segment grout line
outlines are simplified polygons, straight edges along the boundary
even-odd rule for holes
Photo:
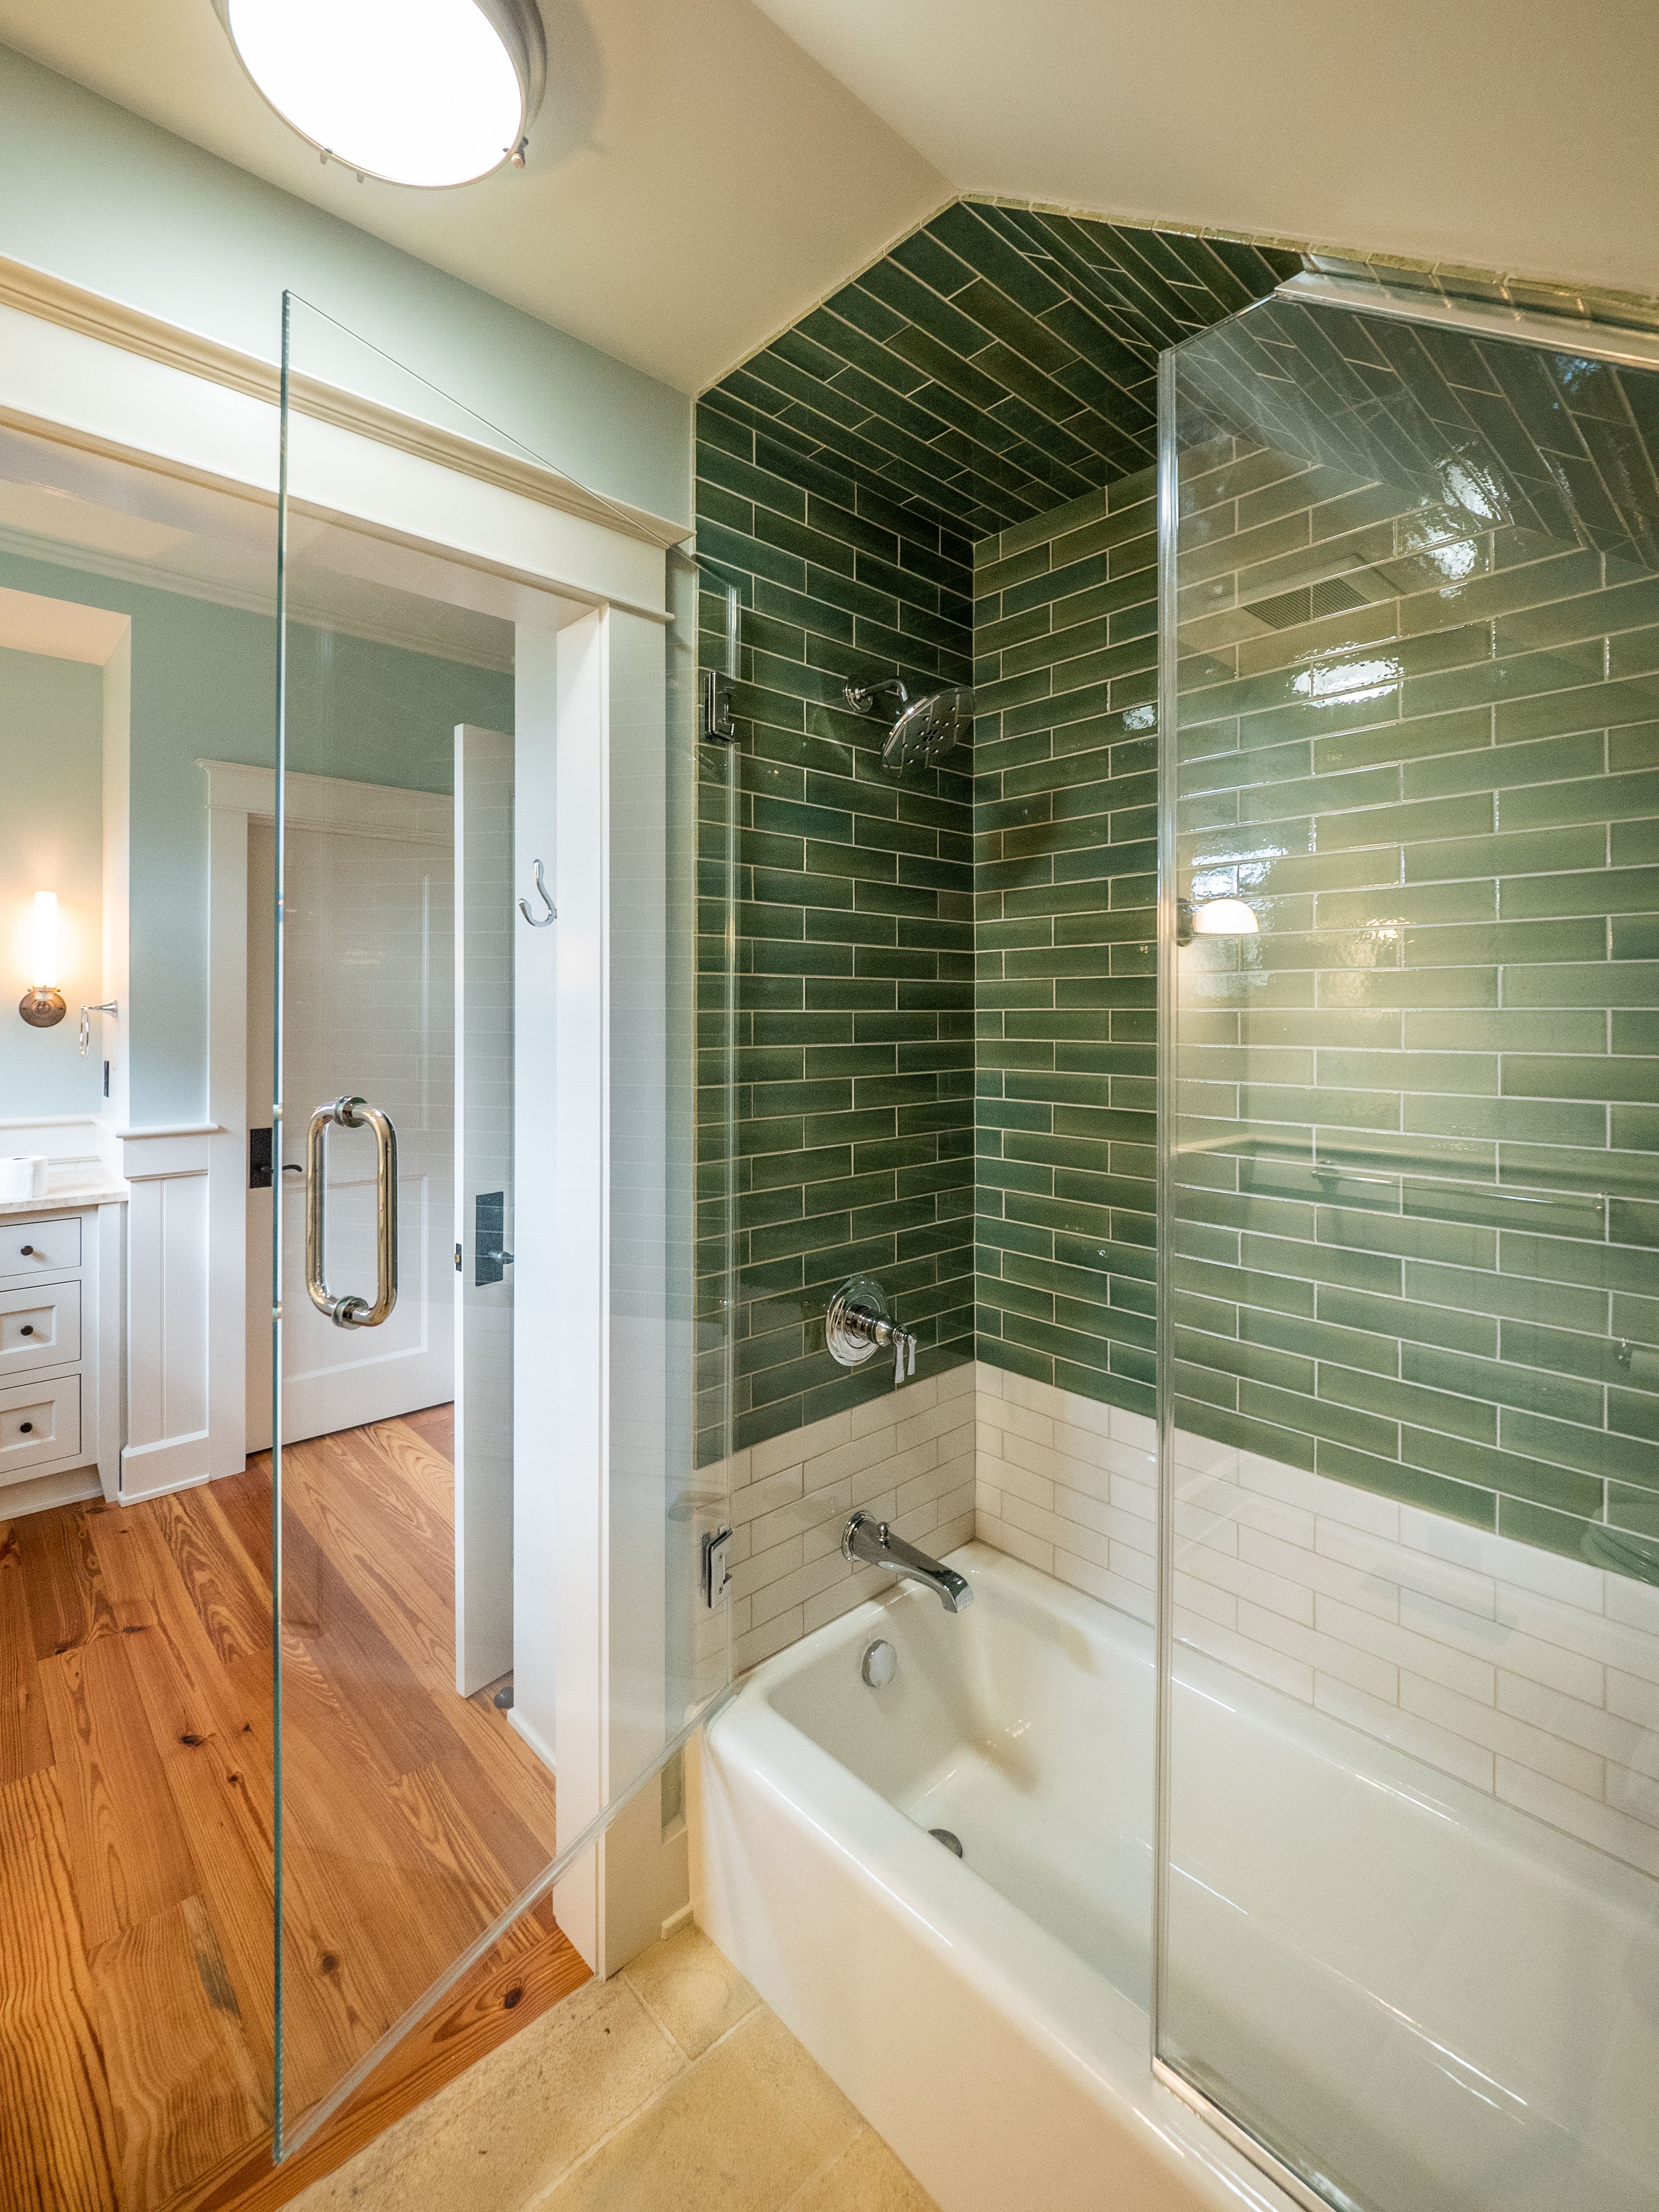
[[[606,2133],[599,2138],[559,2174],[551,2185],[526,2205],[523,2212],[535,2212],[535,2208],[543,2204],[579,2170],[589,2163],[614,2140],[659,2105],[740,2029],[766,2008],[758,1998],[755,2005],[694,2060],[687,2060],[681,2047],[671,2035],[667,2039],[681,2063],[677,2071]],[[630,1992],[656,2025],[660,2026],[630,1984]]]
[[[660,2014],[646,1996],[636,1983],[630,1981],[627,1984],[642,2008],[683,2057],[688,2069],[695,2066],[732,2033],[750,2017],[756,2010],[761,2008],[762,2001],[757,1996],[754,2003],[743,2013],[721,2036],[695,2057],[684,2051],[684,2047]],[[622,1980],[628,1980],[629,1968],[624,1966],[617,1978]]]
[[[787,2197],[771,2209],[771,2212],[790,2212],[790,2208],[799,2205],[813,2188],[834,2172],[836,2167],[848,2159],[866,2135],[875,2135],[877,2131],[860,2116],[861,2124],[851,2142],[834,2154],[805,2179]]]

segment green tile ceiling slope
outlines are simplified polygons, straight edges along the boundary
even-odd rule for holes
[[[1299,255],[1227,240],[1164,233],[1025,209],[956,203],[720,382],[721,400],[751,409],[779,441],[912,509],[957,540],[980,540],[1133,473],[1155,459],[1157,359],[1160,351],[1260,299],[1302,265]]]

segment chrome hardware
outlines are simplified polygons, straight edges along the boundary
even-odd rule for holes
[[[928,1832],[931,1837],[940,1843],[957,1858],[962,1859],[963,1856],[963,1850],[959,1838],[952,1832],[944,1827],[932,1827]]]
[[[732,708],[731,678],[709,669],[702,675],[702,736],[706,739],[728,744],[738,742],[739,734]]]
[[[113,1018],[118,1012],[118,1002],[113,1000],[96,1005],[82,1004],[80,1009],[79,1039],[79,1054],[83,1058],[88,1054],[91,1036],[90,1018],[93,1013],[106,1014]]]
[[[897,1670],[897,1657],[893,1646],[884,1639],[878,1638],[871,1643],[863,1654],[860,1670],[863,1681],[872,1688],[884,1687],[895,1679]]]
[[[307,1293],[314,1307],[340,1328],[364,1328],[381,1325],[396,1306],[398,1287],[397,1144],[395,1131],[386,1114],[358,1097],[343,1097],[319,1107],[309,1120],[307,1143],[307,1208],[305,1255]],[[372,1127],[377,1146],[377,1282],[374,1304],[356,1294],[331,1294],[325,1280],[325,1131],[331,1124],[349,1129]]]
[[[514,1262],[514,1254],[505,1247],[505,1192],[477,1193],[475,1197],[475,1287],[504,1281],[504,1268]]]
[[[885,1522],[878,1522],[861,1510],[854,1512],[845,1527],[841,1547],[843,1558],[850,1564],[881,1566],[901,1578],[918,1580],[933,1591],[947,1611],[959,1613],[973,1602],[973,1589],[962,1576],[893,1534]]]
[[[886,691],[895,693],[901,707],[908,702],[908,690],[901,680],[896,678],[879,681],[868,685],[860,685],[849,681],[844,687],[844,696],[848,704],[856,712],[866,714],[871,712],[878,697]]]
[[[732,1580],[729,1561],[732,1532],[729,1527],[723,1527],[716,1532],[704,1536],[702,1544],[702,1589],[704,1606],[711,1610],[716,1609],[724,1602]]]
[[[916,1338],[890,1318],[885,1297],[879,1285],[869,1278],[851,1278],[837,1291],[827,1311],[825,1325],[826,1348],[838,1363],[849,1367],[864,1364],[878,1348],[892,1347],[895,1358],[894,1386],[896,1389],[915,1371]]]
[[[540,858],[533,861],[533,879],[535,890],[541,898],[545,912],[539,916],[532,915],[527,897],[521,896],[518,902],[519,910],[528,925],[538,929],[547,927],[556,919],[556,908],[547,891],[544,878],[544,865]]]
[[[955,685],[911,701],[906,685],[896,678],[866,685],[847,683],[843,696],[854,712],[871,713],[882,693],[896,694],[900,708],[883,742],[881,757],[883,768],[896,778],[912,766],[932,767],[957,744],[971,743],[975,703],[972,688]]]

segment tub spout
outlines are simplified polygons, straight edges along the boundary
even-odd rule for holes
[[[970,1584],[960,1575],[891,1533],[885,1522],[879,1522],[862,1511],[855,1511],[846,1524],[842,1544],[842,1555],[850,1564],[878,1565],[903,1578],[914,1579],[932,1589],[947,1611],[958,1613],[972,1603],[974,1593]]]

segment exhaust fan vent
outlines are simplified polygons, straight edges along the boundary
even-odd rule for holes
[[[1277,629],[1285,629],[1366,605],[1364,597],[1341,580],[1334,579],[1249,604],[1244,611],[1257,620]]]

